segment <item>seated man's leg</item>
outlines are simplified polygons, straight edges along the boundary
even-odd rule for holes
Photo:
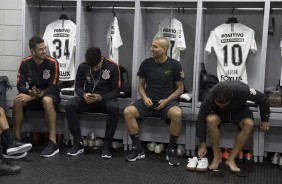
[[[132,153],[126,155],[126,160],[129,161],[136,161],[136,159],[140,159],[145,158],[145,155],[141,145],[141,142],[139,138],[139,129],[138,124],[136,118],[140,117],[139,111],[140,112],[141,110],[141,114],[143,111],[145,115],[146,108],[142,100],[137,100],[134,104],[126,107],[124,111],[124,116],[126,125],[131,138],[133,143]]]
[[[9,126],[5,113],[4,109],[0,107],[0,133],[2,134],[1,145],[5,146],[5,149],[3,150],[6,157],[8,157],[8,155],[15,155],[20,154],[24,156],[27,154],[21,154],[29,151],[32,147],[32,145],[30,143],[24,144],[19,141],[21,140],[16,139],[15,141],[15,138]],[[21,156],[20,158],[22,158]]]
[[[111,150],[111,146],[116,129],[118,121],[119,112],[119,108],[118,103],[116,99],[112,99],[105,102],[106,108],[108,115],[106,125],[105,135],[105,139],[103,148],[102,153],[102,158],[110,158],[112,157]]]
[[[13,127],[14,129],[15,137],[19,139],[21,138],[21,128],[23,117],[23,110],[25,106],[26,108],[27,104],[25,101],[24,103],[16,100],[17,99],[14,99],[13,104],[12,114],[14,123],[14,127]]]
[[[56,143],[56,115],[55,104],[58,103],[59,100],[57,96],[53,95],[49,96],[48,94],[48,96],[44,96],[42,99],[42,103],[45,113],[45,118],[47,122],[48,126],[49,134],[49,140],[48,144],[43,150],[40,155],[40,156],[45,157],[49,157],[53,156],[58,153],[59,153],[59,149],[57,144]]]
[[[181,131],[182,125],[182,111],[180,107],[178,106],[173,105],[169,107],[167,114],[167,118],[171,120],[170,127],[170,135],[169,144],[167,152],[167,159],[169,162],[169,164],[174,166],[180,164],[179,160],[177,159],[176,148],[176,144]]]
[[[221,121],[218,115],[216,114],[209,114],[206,119],[208,132],[209,138],[212,148],[214,157],[212,162],[209,167],[209,169],[213,170],[218,168],[219,165],[222,161],[221,155],[220,154],[221,150],[219,146],[219,129],[218,127]]]
[[[254,120],[251,118],[245,118],[240,121],[239,125],[241,129],[236,138],[234,146],[231,153],[230,153],[229,157],[226,161],[226,165],[228,165],[229,166],[231,171],[238,172],[240,171],[240,169],[236,164],[235,160],[237,156],[242,149],[245,144],[249,138],[252,133],[254,125]]]
[[[74,156],[84,152],[84,146],[83,146],[81,133],[78,113],[80,113],[89,110],[91,106],[91,104],[87,104],[81,97],[76,96],[76,97],[71,98],[66,104],[65,106],[66,116],[69,128],[70,131],[74,139],[74,145],[69,151],[68,149],[67,155],[72,156]]]

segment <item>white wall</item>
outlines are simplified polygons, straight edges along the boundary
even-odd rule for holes
[[[7,91],[6,98],[8,107],[12,105],[12,101],[17,93],[16,84],[16,77],[19,63],[22,57],[21,54],[22,48],[21,44],[22,34],[22,9],[21,11],[22,4],[22,0],[0,0],[0,76],[7,75],[13,87],[12,91]],[[11,116],[11,110],[9,110],[6,116]]]

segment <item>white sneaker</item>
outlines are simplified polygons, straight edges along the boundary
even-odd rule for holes
[[[188,163],[186,167],[187,170],[194,171],[196,168],[198,161],[198,159],[195,155],[193,158],[188,158]]]
[[[280,161],[280,155],[278,153],[275,153],[274,156],[272,157],[272,164],[276,165],[279,164],[279,161]],[[282,162],[282,161],[281,161]],[[282,163],[281,164],[282,164]]]
[[[178,145],[177,150],[177,155],[181,157],[185,154],[186,150],[185,152],[185,147],[182,145]]]
[[[157,144],[154,142],[150,142],[152,143],[148,143],[147,142],[146,147],[149,151],[155,151],[155,148]]]
[[[199,159],[196,169],[196,171],[207,171],[208,169],[208,164],[209,166],[208,159],[204,157],[205,158]]]
[[[155,151],[154,149],[155,153],[160,154],[164,149],[165,148],[163,144],[159,144],[155,146]]]

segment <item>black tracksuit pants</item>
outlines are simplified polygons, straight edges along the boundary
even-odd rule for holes
[[[118,121],[119,110],[118,103],[117,99],[111,99],[106,101],[102,101],[98,103],[87,104],[81,97],[76,96],[71,99],[67,102],[65,106],[66,116],[71,134],[74,138],[74,141],[82,140],[79,120],[78,113],[87,112],[96,112],[107,113],[108,115],[106,123],[105,138],[105,143],[107,143],[111,144],[113,140],[113,136],[114,136]]]

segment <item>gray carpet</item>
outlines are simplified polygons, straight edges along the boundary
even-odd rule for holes
[[[222,183],[226,184],[231,183],[254,183],[258,184],[273,183],[275,184],[282,183],[282,170],[272,165],[269,159],[265,159],[264,163],[248,165],[248,164],[243,165],[247,172],[247,177],[241,178],[230,172],[226,166],[220,166],[223,172],[223,176],[216,176],[212,175],[207,172],[202,173],[186,171],[187,157],[181,158],[181,165],[177,167],[170,166],[165,159],[165,154],[158,155],[154,153],[146,153],[146,158],[135,162],[125,162],[124,155],[127,153],[122,150],[120,150],[113,152],[113,158],[108,160],[103,160],[100,156],[100,152],[98,151],[85,153],[74,157],[70,157],[66,155],[68,147],[61,150],[59,155],[49,158],[43,158],[39,157],[40,152],[43,147],[34,147],[25,158],[11,162],[19,165],[23,168],[20,174],[12,176],[0,176],[0,184],[7,184],[11,183],[15,184],[19,183],[23,184],[58,183],[76,184],[87,183],[117,183],[121,184],[132,183],[184,183],[203,184],[207,183],[212,184],[217,184]]]

